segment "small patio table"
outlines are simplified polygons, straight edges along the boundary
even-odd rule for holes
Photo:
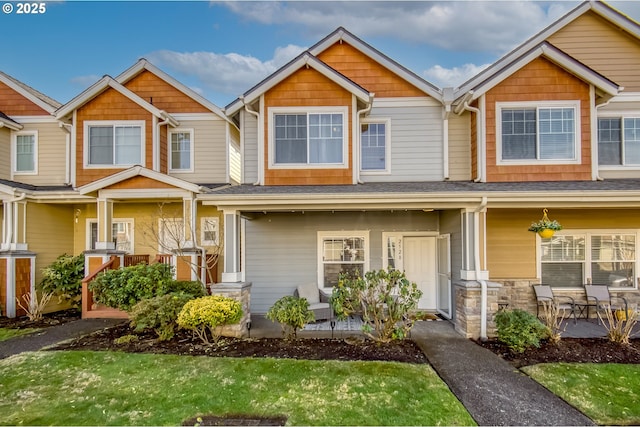
[[[585,302],[579,302],[574,304],[577,310],[576,316],[577,318],[588,319],[591,317],[589,315],[590,311],[590,307],[596,307],[596,304]]]

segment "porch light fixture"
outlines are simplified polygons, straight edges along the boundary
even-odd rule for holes
[[[543,211],[543,217],[538,221],[532,223],[528,230],[529,231],[538,233],[542,238],[549,238],[553,236],[555,232],[562,229],[562,225],[555,220],[550,220],[547,215],[549,210],[545,208]]]

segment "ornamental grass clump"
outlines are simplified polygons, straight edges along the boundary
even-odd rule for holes
[[[604,310],[605,314],[604,319],[600,312],[597,313],[599,319],[607,331],[607,338],[612,342],[626,345],[630,344],[630,340],[635,326],[638,321],[638,312],[634,310],[623,311],[622,315],[618,316],[615,311],[608,305]]]
[[[306,298],[297,298],[293,296],[284,296],[278,300],[266,313],[266,318],[274,322],[280,323],[285,340],[290,340],[296,337],[297,330],[302,329],[308,323],[315,321],[315,315],[309,308],[309,304]]]
[[[185,304],[178,316],[177,322],[180,327],[191,330],[207,345],[211,345],[210,336],[214,344],[218,340],[221,333],[222,326],[239,323],[242,317],[243,313],[241,305],[238,301],[228,297],[215,295],[198,298],[190,301]]]

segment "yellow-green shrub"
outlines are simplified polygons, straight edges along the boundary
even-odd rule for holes
[[[187,302],[179,313],[177,321],[179,326],[183,328],[192,330],[205,344],[209,344],[208,332],[210,334],[214,342],[219,339],[221,326],[237,323],[241,320],[243,313],[241,305],[238,301],[228,297],[214,295],[198,298]]]

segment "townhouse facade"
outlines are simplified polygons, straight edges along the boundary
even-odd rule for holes
[[[536,309],[532,284],[549,283],[559,293],[581,298],[586,283],[606,284],[614,292],[638,303],[640,210],[640,25],[603,3],[586,1],[458,88],[437,88],[343,28],[337,29],[221,110],[143,59],[115,78],[105,77],[63,106],[6,75],[0,75],[0,139],[11,163],[0,166],[0,196],[3,200],[3,249],[0,260],[7,259],[4,302],[20,293],[9,279],[23,272],[15,265],[22,255],[30,261],[32,288],[39,269],[61,253],[86,253],[89,275],[113,255],[140,254],[150,241],[157,252],[173,251],[173,264],[187,277],[249,290],[251,313],[264,314],[279,297],[292,294],[298,284],[311,282],[329,293],[342,272],[359,272],[388,267],[400,269],[424,291],[418,307],[450,319],[460,333],[475,338],[493,334],[492,318],[500,307]],[[564,227],[546,239],[527,230],[544,209]],[[185,264],[202,264],[208,252],[219,260],[216,274],[185,268]],[[180,250],[163,243],[171,225],[177,225]],[[48,146],[61,158],[49,165]]]

